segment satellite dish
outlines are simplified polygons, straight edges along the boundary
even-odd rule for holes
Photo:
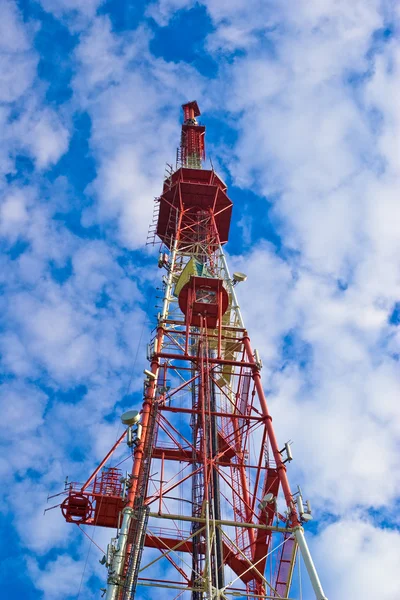
[[[121,416],[121,420],[124,425],[130,426],[135,424],[139,422],[140,418],[140,414],[138,411],[134,410],[130,410],[126,412]]]
[[[241,272],[234,272],[233,275],[233,280],[235,283],[244,282],[247,280],[247,275]]]
[[[258,506],[259,509],[261,510],[265,510],[267,504],[269,504],[273,502],[275,498],[274,494],[272,493],[267,493],[262,499]]]
[[[270,503],[272,502],[274,498],[274,494],[272,493],[267,493],[263,498],[263,502],[266,503]]]
[[[306,522],[312,521],[313,517],[311,514],[307,513],[304,513],[301,515],[301,519]]]

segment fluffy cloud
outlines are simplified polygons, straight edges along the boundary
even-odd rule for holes
[[[79,32],[86,28],[91,21],[95,16],[98,9],[101,5],[105,3],[105,0],[86,0],[85,2],[81,2],[78,0],[40,0],[40,4],[45,11],[51,14],[56,18],[66,23],[73,33]]]
[[[20,234],[22,230],[26,227],[28,220],[28,213],[26,207],[26,200],[22,190],[16,190],[15,192],[11,192],[4,200],[0,208],[0,229],[1,235],[7,238],[16,239]]]
[[[293,486],[299,482],[322,520],[324,512],[340,517],[358,508],[364,516],[371,510],[391,509],[400,494],[400,474],[397,457],[399,444],[398,375],[399,337],[396,326],[390,324],[391,312],[400,295],[397,188],[399,184],[399,165],[397,143],[400,115],[395,102],[397,82],[398,45],[379,3],[357,3],[355,12],[342,3],[300,3],[279,27],[263,33],[254,25],[252,40],[239,39],[235,48],[248,50],[224,67],[224,76],[232,83],[225,101],[239,136],[230,162],[230,172],[239,187],[251,186],[273,201],[273,212],[283,244],[278,258],[275,248],[261,244],[233,264],[250,275],[239,291],[250,333],[265,360],[264,378],[278,435],[294,441],[295,460],[288,471]],[[315,553],[326,584],[328,597],[342,597],[350,589],[354,597],[373,598],[378,592],[388,600],[398,596],[398,584],[383,585],[376,573],[364,579],[365,565],[377,556],[372,546],[388,547],[376,569],[384,568],[390,552],[398,543],[398,535],[362,521],[345,520],[324,529]],[[224,47],[224,28],[247,27],[248,22],[220,3],[215,10],[222,23],[210,39],[210,49],[215,53]],[[365,536],[374,540],[368,550],[360,552]],[[344,557],[339,536],[347,541],[349,556]],[[336,565],[326,574],[324,563]],[[241,11],[254,9],[241,3]]]
[[[44,569],[41,569],[37,563],[32,559],[28,561],[28,568],[31,576],[37,583],[37,588],[42,591],[43,597],[47,600],[53,600],[72,597],[77,593],[84,569],[84,562],[75,560],[67,555],[61,555],[55,560],[48,563]],[[85,597],[92,597],[88,595],[88,590],[85,589]]]
[[[7,437],[20,436],[35,430],[43,423],[43,413],[46,402],[46,398],[45,394],[39,392],[37,389],[22,385],[4,384],[1,389],[0,394],[2,421],[4,428],[4,433]]]
[[[37,57],[30,52],[30,32],[26,31],[21,18],[14,3],[8,0],[2,0],[0,4],[0,11],[2,16],[0,28],[0,56],[1,60],[0,89],[0,100],[3,102],[12,102],[18,100],[23,93],[29,88],[34,79],[37,61]]]
[[[0,3],[1,22],[0,41],[0,58],[2,67],[0,77],[0,99],[3,105],[0,114],[0,132],[4,142],[0,156],[0,177],[14,171],[14,159],[18,153],[26,151],[40,169],[53,165],[67,149],[69,140],[68,130],[59,115],[49,107],[43,107],[43,92],[37,79],[37,68],[39,57],[33,47],[35,25],[25,26],[15,4],[6,0]]]
[[[147,9],[147,15],[154,19],[160,26],[166,26],[172,17],[180,10],[190,10],[195,4],[195,0],[157,0],[159,1],[150,3]]]
[[[71,382],[71,377],[78,382],[104,367],[108,373],[128,364],[120,343],[128,350],[135,347],[132,337],[140,327],[145,317],[138,311],[139,322],[129,331],[124,330],[126,323],[132,323],[134,313],[128,316],[124,312],[129,309],[133,310],[135,303],[140,297],[136,285],[124,279],[123,271],[106,256],[110,264],[102,263],[101,249],[108,250],[100,244],[89,245],[77,252],[73,259],[73,267],[77,269],[63,285],[53,281],[47,275],[33,293],[24,291],[16,291],[9,296],[9,303],[6,309],[9,324],[13,323],[14,329],[25,351],[30,356],[33,370],[38,364],[58,381]],[[3,360],[11,366],[13,362],[9,355],[10,351],[14,357],[18,349],[14,344],[11,348],[3,344]],[[100,304],[96,310],[95,304],[105,302],[104,308]],[[95,261],[92,268],[87,261]],[[117,278],[119,273],[121,279],[119,285]],[[110,317],[117,320],[110,322]],[[97,251],[96,256],[91,253]]]
[[[152,210],[151,199],[159,195],[165,164],[175,160],[176,135],[178,112],[174,108],[189,97],[199,94],[206,82],[190,65],[168,63],[151,55],[148,46],[152,34],[141,27],[125,38],[118,37],[111,30],[110,21],[104,17],[96,20],[81,41],[76,52],[80,68],[74,83],[74,90],[81,107],[88,111],[92,121],[91,147],[98,162],[97,177],[91,188],[99,201],[95,211],[89,211],[85,217],[85,223],[115,219],[119,237],[123,244],[131,248],[141,247],[145,243],[148,225],[151,220]]]
[[[400,492],[400,472],[397,459],[399,410],[396,399],[400,381],[396,362],[393,358],[393,328],[388,322],[390,302],[377,303],[375,298],[366,299],[361,290],[349,288],[346,292],[339,291],[336,280],[317,276],[298,265],[294,268],[276,256],[268,245],[232,263],[236,270],[246,270],[249,279],[239,290],[246,323],[254,342],[264,358],[264,380],[269,391],[271,408],[279,434],[295,441],[294,451],[299,462],[292,475],[294,485],[300,477],[320,511],[327,510],[339,514],[355,505],[378,508],[391,505]],[[284,348],[284,339],[288,337],[288,348]]]
[[[61,122],[60,118],[51,109],[37,110],[33,110],[18,122],[18,130],[24,130],[24,142],[29,152],[36,162],[38,168],[44,168],[50,166],[58,161],[68,148],[69,136],[68,131]]]
[[[344,597],[350,592],[353,600],[372,600],[380,595],[387,600],[395,600],[398,596],[398,582],[395,577],[388,577],[388,573],[394,573],[400,554],[400,537],[398,531],[375,527],[371,522],[354,517],[341,520],[327,527],[315,544],[315,552],[322,567],[327,585],[334,589],[338,598]]]
[[[281,242],[279,250],[262,239],[265,234],[250,211],[243,223],[260,240],[241,256],[231,256],[231,266],[248,274],[248,280],[238,290],[249,332],[264,361],[263,377],[279,439],[294,439],[295,461],[288,467],[292,484],[300,483],[316,508],[321,532],[311,541],[330,597],[380,598],[394,600],[399,595],[395,580],[385,576],[398,560],[399,534],[370,521],[371,509],[387,516],[400,495],[400,472],[397,459],[400,431],[400,412],[398,408],[400,333],[389,319],[400,294],[397,188],[399,183],[398,43],[393,34],[396,9],[383,2],[301,1],[294,7],[277,1],[202,1],[214,26],[204,45],[218,65],[219,77],[209,82],[192,65],[155,58],[150,50],[154,22],[146,19],[132,32],[118,32],[108,17],[96,13],[102,2],[42,1],[41,6],[75,32],[73,99],[61,110],[46,103],[37,73],[39,56],[34,48],[35,24],[25,23],[12,2],[1,1],[1,82],[0,132],[4,141],[0,155],[0,232],[5,253],[1,259],[1,364],[7,380],[0,397],[10,460],[0,462],[4,481],[14,482],[15,494],[3,489],[2,506],[13,513],[17,531],[26,549],[44,558],[29,560],[28,571],[45,599],[73,596],[85,566],[64,553],[69,544],[82,548],[78,535],[53,512],[42,521],[41,514],[48,493],[58,491],[67,473],[83,480],[117,437],[120,425],[116,416],[130,382],[134,393],[142,387],[135,357],[142,363],[148,324],[143,299],[158,276],[148,266],[148,255],[137,251],[143,244],[152,209],[151,199],[160,193],[164,164],[172,161],[178,136],[178,104],[194,96],[234,134],[234,142],[214,144],[224,170],[238,187],[254,189],[258,210],[264,211],[263,197],[268,198]],[[96,166],[94,177],[77,201],[61,181],[43,183],[46,174],[68,149],[72,112],[87,113],[90,121],[88,148]],[[194,8],[190,0],[162,0],[149,4],[146,16],[165,27],[178,10]],[[84,199],[84,213],[75,215],[83,236],[70,232],[59,216]],[[31,180],[20,179],[16,158],[22,154],[32,168]],[[87,576],[97,574],[95,553],[89,558]],[[26,484],[29,480],[28,510]]]

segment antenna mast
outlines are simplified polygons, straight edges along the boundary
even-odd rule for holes
[[[261,381],[261,360],[258,352],[252,348],[236,295],[236,285],[247,278],[242,272],[230,275],[223,249],[228,239],[232,209],[225,182],[212,170],[203,169],[205,127],[196,122],[200,112],[196,101],[183,104],[184,117],[176,171],[168,171],[158,203],[155,231],[163,246],[158,265],[166,270],[163,280],[163,300],[149,354],[149,366],[145,370],[143,405],[139,411],[129,411],[121,417],[126,430],[85,484],[67,484],[61,509],[68,522],[114,528],[116,532],[102,561],[108,571],[105,600],[130,600],[162,593],[164,598],[185,598],[192,600],[235,597],[251,599],[289,599],[295,562],[300,549],[317,600],[326,600],[304,536],[303,524],[312,518],[309,504],[303,501],[300,489],[292,493],[286,468],[292,459],[290,444],[278,444]],[[124,478],[119,468],[108,465],[117,447],[126,443],[132,458],[130,474]],[[148,596],[148,586],[163,589]]]

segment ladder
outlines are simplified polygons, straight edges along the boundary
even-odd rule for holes
[[[295,562],[298,547],[296,542],[292,535],[289,532],[282,535],[284,542],[280,549],[279,555],[276,566],[274,587],[275,591],[274,594],[278,598],[287,598],[289,591],[293,574],[293,570]]]
[[[140,474],[134,508],[135,513],[128,536],[128,554],[127,567],[122,588],[122,592],[120,600],[133,600],[135,596],[141,558],[144,546],[150,508],[145,505],[146,490],[150,472],[152,449],[155,441],[158,410],[158,403],[154,402],[152,406],[149,423],[146,434],[144,445],[143,466]]]
[[[236,522],[247,522],[246,508],[243,499],[243,490],[239,468],[231,464],[231,475],[234,486],[233,493],[233,506]],[[242,527],[238,527],[235,529],[236,537],[236,543],[238,547],[249,560],[252,558],[252,551],[250,546],[249,533],[247,528]]]
[[[159,215],[160,207],[160,198],[154,198],[153,211],[152,219],[150,224],[148,230],[146,241],[146,245],[155,245],[156,241],[157,231],[157,227]]]

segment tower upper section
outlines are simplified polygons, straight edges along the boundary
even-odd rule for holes
[[[212,170],[202,169],[201,161],[204,157],[204,143],[205,127],[198,124],[196,119],[200,112],[196,101],[183,105],[184,121],[182,125],[181,144],[181,167],[165,180],[162,194],[160,198],[160,207],[157,225],[157,235],[170,249],[177,238],[180,246],[193,247],[204,244],[207,237],[216,236],[218,244],[225,244],[228,240],[232,208],[232,203],[226,193],[227,187],[221,178]]]
[[[182,105],[184,113],[184,121],[182,125],[181,140],[179,155],[181,165],[185,167],[202,169],[202,162],[205,158],[205,145],[204,141],[205,133],[205,126],[199,125],[195,118],[201,114],[196,100]]]

